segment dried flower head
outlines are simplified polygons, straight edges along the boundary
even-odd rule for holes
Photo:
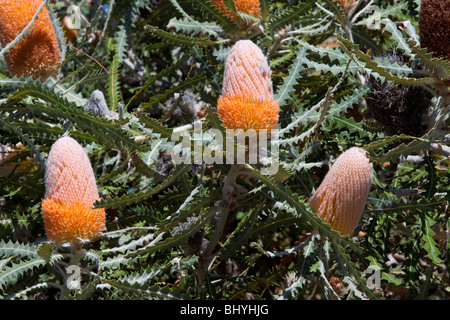
[[[422,0],[421,3],[419,18],[419,30],[421,47],[426,48],[431,52],[432,52],[434,57],[446,59],[450,61],[450,39],[449,35],[450,25],[450,1],[446,0]]]
[[[273,129],[277,126],[278,120],[279,107],[273,96],[273,88],[271,78],[271,71],[266,58],[259,47],[250,40],[240,40],[233,46],[226,61],[223,84],[222,94],[218,101],[218,112],[226,128],[233,129]]]
[[[363,149],[353,147],[340,155],[327,174],[316,192],[310,200],[310,206],[325,222],[330,224],[333,229],[338,231],[343,235],[350,235],[358,223],[362,215],[369,192],[372,180],[372,165],[367,158]]]
[[[71,242],[77,239],[90,240],[96,239],[105,228],[105,209],[91,209],[94,202],[100,199],[93,170],[88,157],[81,145],[71,137],[64,137],[57,140],[51,148],[47,161],[45,179],[46,187],[45,198],[42,202],[43,219],[47,236],[54,241]]]
[[[56,76],[58,71],[61,60],[61,54],[58,42],[47,8],[45,6],[40,12],[37,18],[27,34],[11,48],[5,54],[5,58],[8,68],[12,75],[19,76],[39,78],[43,81],[50,76]],[[29,0],[25,1],[15,0],[0,0],[0,43],[4,47],[15,39],[29,23],[42,3],[42,0]]]
[[[416,136],[422,136],[425,132],[427,127],[428,113],[433,96],[433,94],[422,87],[418,86],[404,86],[391,83],[383,82],[370,76],[367,82],[371,90],[366,99],[368,116],[379,124],[381,130],[391,135],[400,134],[404,134]],[[394,49],[390,52],[385,53],[377,58],[382,61],[387,61],[392,64],[406,65],[415,69],[419,70],[420,66],[413,65],[413,63]]]
[[[261,16],[261,12],[259,0],[234,0],[236,11],[244,13],[253,16],[257,18]],[[230,9],[226,7],[223,0],[211,0],[211,3],[217,8],[224,14],[232,20],[236,22],[245,23],[240,16]]]

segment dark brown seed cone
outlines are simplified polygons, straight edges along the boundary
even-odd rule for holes
[[[433,57],[439,58],[443,58],[450,61],[450,0],[422,0],[419,17],[419,30],[421,45],[422,48],[427,48],[427,51],[433,53]]]
[[[372,88],[366,99],[368,116],[379,124],[382,130],[389,135],[396,135],[403,134],[415,136],[422,136],[425,132],[427,125],[426,121],[430,104],[433,97],[432,93],[419,86],[415,87],[404,87],[400,85],[391,84],[377,80],[372,77],[367,80],[367,84]],[[397,62],[400,65],[406,64],[410,66],[412,63],[402,56],[394,49],[393,52],[385,54],[378,59],[383,60],[387,60],[391,63]]]

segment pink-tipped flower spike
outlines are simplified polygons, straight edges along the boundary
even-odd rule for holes
[[[266,58],[260,48],[250,40],[239,40],[232,48],[226,61],[224,75],[222,93],[218,100],[217,109],[224,126],[228,129],[241,129],[245,130],[252,129],[275,129],[278,123],[279,109],[279,105],[274,99],[270,68]]]
[[[314,195],[310,200],[310,206],[326,223],[330,224],[333,229],[340,232],[341,235],[351,235],[358,223],[362,215],[370,189],[372,181],[372,164],[370,163],[365,151],[361,148],[353,147],[341,154],[332,166]]]
[[[105,209],[91,209],[94,202],[100,199],[93,170],[88,157],[81,145],[71,137],[64,137],[57,140],[51,148],[47,161],[45,179],[46,187],[45,198],[42,202],[44,225],[47,236],[54,241],[67,242],[72,242],[78,239],[85,240],[95,240],[105,228]]]
[[[273,87],[271,77],[271,70],[265,56],[260,48],[250,40],[238,40],[232,48],[228,56],[226,61],[223,81],[222,96],[250,96],[256,99],[273,99]]]

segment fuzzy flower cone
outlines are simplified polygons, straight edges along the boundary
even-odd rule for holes
[[[369,192],[372,181],[372,165],[367,158],[363,149],[353,147],[348,150],[339,156],[327,174],[316,192],[310,200],[310,207],[317,212],[318,215],[335,230],[339,231],[343,235],[350,235],[358,223],[362,215]]]
[[[240,40],[232,48],[226,61],[223,84],[222,94],[219,98],[217,107],[219,115],[227,129],[241,129],[245,130],[252,129],[275,129],[278,123],[279,107],[273,96],[273,88],[271,78],[271,71],[266,58],[260,48],[250,40]]]
[[[450,0],[422,0],[419,17],[419,30],[421,47],[427,48],[427,51],[432,52],[434,57],[439,58],[443,58],[450,61]]]
[[[259,0],[234,0],[236,11],[244,13],[253,16],[257,18],[261,16],[261,12]],[[242,18],[232,10],[226,7],[223,0],[211,0],[211,3],[217,8],[224,14],[230,18],[231,20],[239,23],[243,23]]]
[[[5,60],[8,68],[11,74],[18,77],[22,76],[27,77],[40,78],[43,82],[50,76],[57,76],[61,59],[61,54],[58,42],[47,8],[43,7],[33,25],[24,37],[5,53]],[[42,0],[0,0],[0,42],[3,48],[15,39],[29,23],[42,3]]]
[[[94,202],[100,199],[93,170],[88,157],[81,145],[71,137],[64,137],[57,140],[52,146],[47,160],[45,180],[46,186],[45,198],[42,202],[44,224],[47,235],[52,240],[60,242],[73,242],[78,239],[87,240],[95,240],[105,228],[105,209],[91,209]]]

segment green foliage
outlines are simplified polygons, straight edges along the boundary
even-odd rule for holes
[[[0,296],[4,299],[218,299],[266,299],[270,300],[319,299],[449,299],[448,270],[449,202],[450,198],[449,83],[450,63],[421,48],[418,33],[418,8],[409,1],[373,1],[381,10],[369,13],[365,1],[357,1],[358,7],[346,11],[335,1],[262,1],[260,18],[237,12],[246,23],[235,22],[206,0],[117,1],[96,7],[85,0],[81,6],[82,21],[76,37],[66,43],[60,78],[45,81],[11,77],[2,61],[4,53],[21,39],[38,15],[11,44],[0,50],[0,143],[16,148],[13,158],[2,165],[13,164],[15,169],[0,180]],[[195,162],[194,156],[205,152],[221,154],[208,130],[226,133],[215,107],[220,94],[225,59],[232,45],[239,39],[251,39],[260,47],[270,62],[275,98],[280,105],[279,138],[271,141],[270,148],[279,148],[278,173],[265,176],[261,166]],[[47,240],[40,205],[45,192],[45,161],[52,144],[64,134],[73,137],[84,146],[95,172],[101,197],[93,206],[105,209],[107,227],[101,238],[77,248]],[[341,236],[311,210],[308,203],[335,158],[354,145],[365,149],[374,165],[374,180],[362,219],[352,236]],[[386,134],[368,112],[366,101],[375,89],[369,85],[374,81],[384,86],[423,87],[434,94],[426,119],[428,128],[422,136]],[[109,110],[118,117],[101,118],[83,110],[94,89],[104,92]],[[70,264],[81,267],[80,286],[70,290],[67,281]],[[394,48],[413,64],[379,58],[376,54],[389,52]],[[57,27],[65,14],[65,1],[55,1],[53,19]],[[379,287],[370,287],[368,267],[380,270]],[[196,139],[195,125],[202,124],[203,140]],[[186,147],[185,162],[174,162]],[[183,133],[195,138],[183,145]],[[368,28],[373,21],[380,21],[380,28]],[[236,11],[233,1],[226,1],[227,8]]]

